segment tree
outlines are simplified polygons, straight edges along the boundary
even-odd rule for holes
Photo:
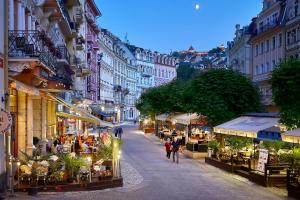
[[[293,59],[284,61],[273,71],[271,83],[272,83],[273,100],[278,107],[280,111],[281,115],[281,122],[289,128],[291,129],[300,127],[300,61],[295,59]]]
[[[188,89],[185,94],[185,102],[189,101],[188,106],[188,110],[207,116],[208,122],[211,127],[223,123],[244,113],[249,112],[259,111],[261,107],[260,108],[259,94],[257,88],[252,84],[251,80],[237,72],[231,70],[221,69],[212,69],[201,73],[200,75],[190,82]]]
[[[186,81],[190,80],[194,78],[199,74],[199,70],[198,70],[193,67],[192,67],[190,63],[180,63],[177,69],[177,79],[182,81]]]

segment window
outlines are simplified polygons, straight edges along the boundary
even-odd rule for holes
[[[256,45],[256,56],[258,56],[258,52],[259,50],[258,45]]]
[[[260,67],[256,66],[255,71],[255,75],[258,75],[259,73],[259,68]]]
[[[272,59],[272,69],[274,69],[276,64],[274,59],[273,61]]]
[[[279,37],[279,47],[283,46],[282,45],[282,34],[280,32]]]
[[[265,68],[263,64],[261,66],[260,74],[263,74],[265,72]]]
[[[266,52],[269,52],[269,40],[267,40],[266,43]]]
[[[272,71],[270,67],[269,62],[266,63],[267,70],[266,68],[267,72],[268,72]]]
[[[261,54],[263,54],[264,50],[264,43],[262,41],[261,46]]]
[[[275,35],[272,40],[274,41],[272,41],[273,45],[272,44],[273,48],[274,50],[276,46],[276,40]]]

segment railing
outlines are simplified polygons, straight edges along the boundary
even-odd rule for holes
[[[268,73],[258,74],[253,76],[253,81],[256,82],[268,80],[270,80],[272,76],[272,72],[266,72]]]
[[[278,24],[279,26],[279,21],[277,20],[273,22],[271,22],[269,23],[259,27],[258,32],[258,34],[264,32],[265,32],[277,26]]]
[[[17,31],[11,30],[13,31],[9,31],[8,46],[8,56],[12,58],[34,58],[38,59],[49,68],[52,70],[55,70],[56,62],[56,55],[57,51],[52,42],[48,39],[46,35],[39,32],[39,31],[32,30],[24,31],[26,30]]]
[[[57,57],[59,58],[57,59],[63,59],[67,61],[69,65],[70,63],[70,55],[66,46],[62,45],[59,45],[57,48],[59,53]]]
[[[286,44],[286,49],[289,50],[294,48],[298,48],[300,45],[300,40],[294,42],[290,42]]]

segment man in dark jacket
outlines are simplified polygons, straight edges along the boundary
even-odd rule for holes
[[[180,145],[179,141],[175,138],[173,138],[172,145],[172,149],[173,155],[172,153],[173,161],[174,163],[175,161],[175,155],[176,157],[176,162],[178,165],[179,161],[179,149]]]
[[[123,132],[123,131],[122,127],[119,127],[118,130],[118,135],[121,140]]]

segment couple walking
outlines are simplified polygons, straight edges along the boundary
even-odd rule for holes
[[[166,155],[169,160],[171,156],[171,152],[172,152],[173,162],[175,162],[175,156],[176,158],[176,162],[178,165],[179,161],[179,149],[180,145],[179,141],[175,138],[173,138],[172,143],[169,138],[168,138],[166,142],[165,141]]]

